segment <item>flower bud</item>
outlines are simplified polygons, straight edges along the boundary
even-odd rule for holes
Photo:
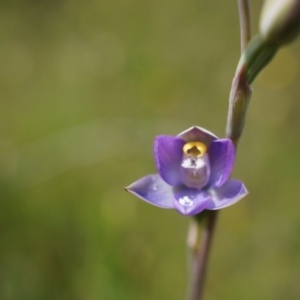
[[[300,0],[266,0],[263,7],[260,20],[260,33],[262,37],[265,42],[273,45],[280,46],[292,42],[296,38],[300,31]]]

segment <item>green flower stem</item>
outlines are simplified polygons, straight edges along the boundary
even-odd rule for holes
[[[237,0],[238,4],[239,15],[240,23],[240,32],[241,38],[240,36],[241,42],[241,52],[243,52],[251,38],[251,18],[250,1],[248,0]]]
[[[226,136],[231,139],[236,147],[244,127],[247,110],[252,93],[252,89],[250,85],[262,69],[269,63],[276,53],[279,47],[270,45],[265,42],[260,35],[258,35],[252,39],[242,54],[232,84],[229,100],[229,106],[226,130]]]
[[[190,300],[202,300],[204,288],[205,278],[208,262],[209,255],[211,247],[217,219],[218,211],[206,211],[192,220],[190,225],[188,237],[188,246],[190,251],[191,261],[191,273],[190,288],[188,298]],[[251,95],[251,88],[245,76],[245,67],[242,63],[233,81],[230,97],[228,121],[226,132],[227,137],[231,138],[236,146],[243,129],[246,111]],[[251,24],[250,7],[249,0],[238,0],[241,32],[241,47],[243,51],[251,37]],[[202,240],[200,237],[202,232]]]
[[[201,300],[203,296],[205,277],[207,268],[208,260],[213,238],[214,230],[216,225],[217,215],[217,211],[205,211],[204,218],[199,219],[198,216],[191,222],[188,240],[188,245],[190,242],[191,258],[192,263],[191,268],[191,285],[188,297],[189,300]]]
[[[245,67],[243,66],[236,75],[233,80],[231,89],[230,93],[229,102],[228,116],[226,130],[226,137],[231,139],[236,147],[237,147],[238,142],[243,130],[245,122],[245,118],[248,106],[251,96],[252,92],[252,88],[248,83],[246,79],[245,72]]]
[[[247,82],[245,75],[245,66],[242,62],[238,67],[234,78],[232,83],[229,100],[229,105],[227,122],[226,131],[226,137],[230,138],[233,142],[236,148],[244,126],[245,121],[245,117],[248,105],[251,97],[252,91],[251,87]],[[241,49],[242,57],[245,50],[251,38],[251,20],[250,5],[250,1],[246,0],[238,0],[238,4],[240,24],[240,29]]]

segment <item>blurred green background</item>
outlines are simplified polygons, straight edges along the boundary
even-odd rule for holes
[[[182,0],[90,0],[84,1],[64,0],[58,1],[15,0],[0,2],[0,131],[0,300],[71,300],[184,299],[187,281],[185,243],[189,219],[181,216],[176,212],[153,207],[124,192],[122,188],[142,176],[155,171],[152,155],[152,143],[156,134],[176,134],[193,125],[205,127],[220,136],[224,136],[230,85],[239,57],[239,30],[236,1]],[[245,182],[251,193],[245,200],[221,213],[215,238],[207,282],[206,300],[232,299],[300,299],[300,129],[300,45],[298,41],[281,51],[255,82],[245,130],[240,144],[234,175]],[[261,1],[253,1],[253,31],[257,32]]]

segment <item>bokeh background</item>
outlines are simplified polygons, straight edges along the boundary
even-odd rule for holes
[[[189,219],[181,216],[176,212],[153,207],[124,192],[122,188],[144,175],[155,171],[152,155],[152,143],[156,134],[176,134],[193,125],[205,127],[220,136],[224,136],[230,85],[239,57],[239,30],[236,1],[182,0],[88,0],[84,1],[64,0],[48,1],[15,0],[0,2],[0,266],[0,300],[130,300],[184,299],[187,282],[186,253],[185,242]],[[280,51],[280,52],[254,83],[254,91],[243,136],[241,140],[234,175],[245,182],[251,193],[246,200],[221,212],[214,243],[207,282],[206,300],[299,299],[300,295],[300,78],[300,41]],[[253,1],[253,31],[257,32],[261,1]]]

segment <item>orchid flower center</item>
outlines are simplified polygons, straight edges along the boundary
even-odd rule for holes
[[[189,142],[184,145],[182,150],[183,152],[183,157],[181,165],[182,169],[181,170],[181,177],[185,185],[190,188],[195,188],[200,189],[204,187],[208,182],[210,175],[210,168],[208,155],[207,151],[207,147],[204,143],[200,142]]]
[[[188,156],[192,158],[199,158],[203,156],[207,152],[207,148],[206,145],[200,142],[187,142],[183,147],[183,152]]]

